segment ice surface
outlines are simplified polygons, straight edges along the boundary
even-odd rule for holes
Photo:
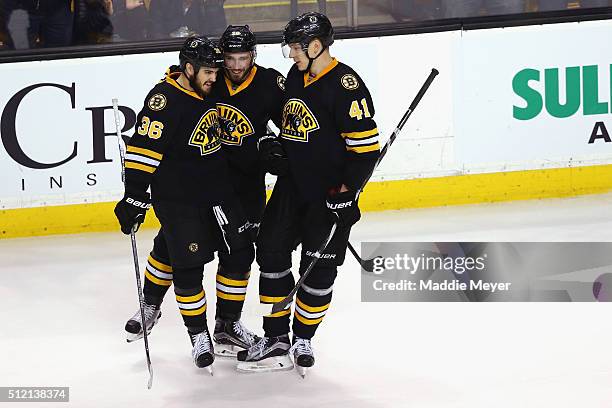
[[[70,386],[70,407],[306,407],[310,408],[341,407],[561,407],[612,406],[610,387],[612,375],[612,308],[606,303],[360,303],[359,268],[349,254],[336,282],[332,305],[314,340],[317,363],[305,381],[295,371],[254,375],[236,373],[232,361],[216,359],[214,378],[192,365],[189,343],[172,295],[162,306],[164,314],[149,338],[155,376],[152,390],[146,390],[147,375],[142,341],[126,344],[122,326],[138,308],[129,239],[118,232],[6,240],[0,242],[0,386]],[[365,214],[351,237],[357,248],[360,241],[612,241],[612,194],[567,199],[532,201]],[[257,303],[257,271],[254,266],[243,321],[261,334],[260,314],[264,311]],[[209,298],[209,326],[213,319],[215,263],[206,266],[205,288]],[[141,266],[145,264],[155,230],[138,232]]]

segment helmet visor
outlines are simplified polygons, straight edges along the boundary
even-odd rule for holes
[[[291,47],[287,44],[283,42],[281,45],[281,47],[282,53],[284,58],[289,58],[290,53],[291,51]]]
[[[291,54],[293,51],[293,56],[295,56],[299,55],[303,53],[306,54],[308,48],[306,44],[294,43],[290,43],[288,44],[284,42],[281,45],[282,51],[284,58],[292,58]]]

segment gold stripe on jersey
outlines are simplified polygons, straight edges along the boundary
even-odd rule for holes
[[[221,298],[222,299],[236,301],[244,301],[246,297],[246,294],[230,294],[217,290],[216,293],[217,297]]]
[[[379,134],[379,132],[377,128],[375,128],[367,131],[353,132],[345,132],[341,133],[341,136],[345,138],[354,139],[362,139],[374,136]]]
[[[172,280],[168,280],[160,279],[151,274],[148,270],[145,270],[145,277],[150,281],[160,286],[171,286],[172,282]]]
[[[329,65],[318,74],[314,77],[310,78],[309,72],[305,72],[304,75],[304,88],[312,84],[317,81],[328,73],[334,68],[338,65],[338,60],[337,62],[336,58],[332,58],[332,60]]]
[[[173,270],[171,266],[158,261],[151,256],[149,256],[148,261],[152,266],[161,271],[165,272],[172,273]]]
[[[313,307],[314,306],[309,306],[305,304],[298,298],[297,300],[296,298],[296,304],[301,308],[308,312],[315,313],[324,311],[328,309],[330,305],[329,303],[323,306]]]
[[[283,310],[279,312],[274,313],[264,316],[267,317],[274,318],[286,316],[290,314],[291,310],[289,309],[285,310]]]
[[[380,150],[380,146],[378,142],[375,143],[375,144],[363,146],[346,146],[347,151],[351,151],[357,153],[364,153],[378,151]]]
[[[135,147],[135,146],[128,145],[126,149],[127,153],[134,153],[142,155],[159,161],[162,160],[163,154],[144,148]]]
[[[134,162],[126,161],[125,164],[125,168],[128,169],[140,170],[148,173],[152,173],[156,171],[156,167],[149,166],[142,164]]]
[[[242,83],[235,89],[233,88],[233,84],[230,79],[226,76],[224,76],[225,82],[230,96],[233,96],[237,94],[248,87],[252,82],[254,78],[257,71],[257,66],[253,66],[250,72]]]
[[[280,296],[282,297],[275,297],[260,295],[260,303],[270,304],[271,303],[276,303],[281,301],[286,297]]]
[[[193,91],[188,90],[182,86],[176,81],[180,77],[181,73],[172,73],[168,75],[167,75],[165,79],[166,82],[172,86],[187,94],[188,95],[200,100],[203,100],[203,98],[195,92]]]

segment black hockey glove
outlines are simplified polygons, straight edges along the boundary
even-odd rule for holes
[[[330,218],[333,222],[337,222],[339,228],[349,228],[357,222],[358,222],[361,216],[357,201],[356,195],[354,191],[346,191],[344,192],[330,192],[327,197],[326,202],[327,207],[330,211]]]
[[[117,203],[115,207],[114,212],[118,220],[121,227],[121,231],[128,236],[135,225],[137,231],[141,223],[143,223],[145,218],[146,212],[151,206],[150,198],[148,193],[128,193],[127,191],[122,200]]]
[[[268,134],[261,137],[258,141],[257,145],[259,153],[260,161],[264,170],[269,173],[277,176],[281,176],[287,174],[289,169],[288,159],[287,158],[281,144],[275,136],[271,134]]]

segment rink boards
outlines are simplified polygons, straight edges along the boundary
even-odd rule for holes
[[[449,32],[336,41],[331,51],[339,60],[355,67],[371,90],[376,110],[375,118],[384,142],[433,67],[441,71],[362,196],[361,207],[367,211],[603,193],[612,190],[612,121],[609,116],[612,109],[612,44],[604,39],[612,37],[612,29],[606,21],[483,30]],[[122,194],[120,167],[110,99],[118,98],[122,110],[124,134],[132,134],[135,117],[148,90],[161,78],[166,67],[176,62],[175,52],[80,59],[6,64],[0,65],[1,140],[0,155],[0,237],[10,237],[118,229],[111,209]],[[279,45],[263,45],[258,47],[258,63],[287,73],[291,62],[282,58]],[[154,216],[147,223],[155,225]]]

